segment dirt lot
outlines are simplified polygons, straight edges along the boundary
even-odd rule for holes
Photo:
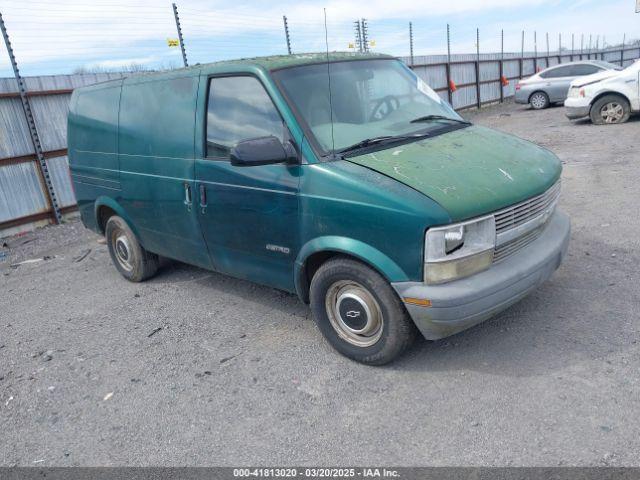
[[[307,308],[293,296],[177,263],[169,263],[155,279],[143,284],[129,284],[113,269],[105,246],[76,222],[9,239],[9,256],[0,262],[0,465],[275,465],[279,464],[356,465],[640,465],[640,312],[639,119],[621,126],[597,126],[566,121],[562,107],[539,112],[507,104],[467,115],[475,122],[522,136],[555,151],[564,162],[562,209],[572,215],[572,242],[566,262],[541,289],[493,320],[454,337],[436,342],[420,341],[404,358],[385,368],[364,367],[340,356],[320,337]],[[50,259],[10,268],[11,263],[46,256]]]

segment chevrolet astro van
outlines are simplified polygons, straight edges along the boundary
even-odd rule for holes
[[[336,53],[280,56],[214,63],[161,73],[142,74],[78,89],[72,95],[68,124],[69,162],[83,224],[104,235],[115,267],[128,281],[139,282],[154,276],[161,256],[298,294],[310,306],[320,331],[338,352],[365,364],[383,364],[400,355],[419,332],[428,339],[440,339],[480,323],[521,299],[553,274],[567,250],[570,233],[570,219],[555,208],[560,191],[561,164],[556,156],[535,144],[466,122],[424,82],[400,61],[386,55]]]

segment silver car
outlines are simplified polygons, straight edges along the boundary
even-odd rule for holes
[[[564,102],[567,97],[570,84],[573,80],[584,76],[608,70],[622,70],[621,67],[604,61],[596,60],[584,60],[556,65],[543,70],[530,77],[519,81],[515,88],[515,103],[530,104],[533,109],[543,109],[554,103]]]

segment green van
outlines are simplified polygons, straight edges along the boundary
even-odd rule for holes
[[[480,323],[518,301],[551,276],[567,250],[571,228],[568,217],[555,209],[560,191],[561,164],[556,156],[532,143],[467,122],[399,60],[383,55],[334,53],[268,57],[215,63],[166,72],[138,75],[78,89],[72,95],[68,124],[69,161],[82,221],[87,227],[105,235],[112,260],[122,275],[130,281],[141,282],[157,272],[159,255],[297,294],[312,310],[320,331],[339,352],[365,364],[382,364],[392,360],[408,347],[418,331],[428,339],[440,339]]]

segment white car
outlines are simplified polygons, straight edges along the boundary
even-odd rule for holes
[[[577,79],[571,83],[567,99],[564,103],[567,117],[571,119],[576,119],[589,116],[594,124],[614,124],[626,122],[632,113],[640,113],[640,59],[622,71],[609,71],[598,73]]]

